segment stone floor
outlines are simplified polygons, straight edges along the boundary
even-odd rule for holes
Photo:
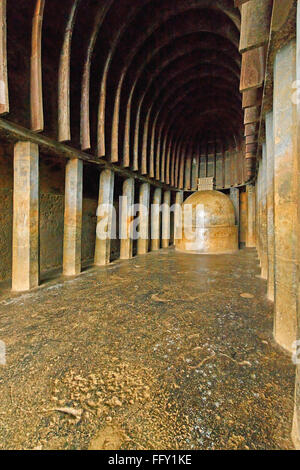
[[[210,257],[178,254],[171,249],[112,264],[105,268],[91,268],[75,279],[57,279],[46,282],[37,290],[23,295],[13,295],[4,289],[0,298],[0,339],[6,343],[7,364],[0,367],[0,448],[5,449],[258,449],[292,449],[290,438],[293,404],[294,369],[290,358],[277,347],[272,338],[272,305],[265,299],[266,283],[259,278],[258,261],[254,250],[243,250],[235,255]]]

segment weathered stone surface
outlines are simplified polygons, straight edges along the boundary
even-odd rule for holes
[[[96,227],[97,219],[96,215],[97,211],[97,200],[93,199],[83,198],[82,215],[82,239],[81,260],[82,264],[93,264],[94,259],[96,236]]]
[[[45,4],[45,0],[37,0],[32,22],[32,33],[31,56],[31,69],[30,90],[31,112],[31,130],[39,132],[44,129],[43,94],[42,73],[42,28]]]
[[[66,168],[65,195],[64,229],[63,262],[63,271],[65,276],[73,276],[79,274],[81,270],[81,256],[82,224],[82,209],[83,187],[83,165],[81,160],[77,159],[72,159],[67,163]]]
[[[266,51],[264,46],[254,49],[250,50],[244,53],[242,57],[242,66],[240,82],[240,91],[243,92],[250,90],[254,88],[261,88],[263,84],[265,76],[265,71]]]
[[[240,52],[244,52],[250,49],[258,47],[266,44],[269,38],[269,33],[272,10],[272,0],[253,0],[244,2],[241,7],[241,17],[242,21],[241,25]]]
[[[53,269],[61,268],[63,260],[63,249],[64,227],[64,196],[48,193],[41,193],[40,196],[40,267],[41,273],[43,273]]]
[[[39,151],[38,146],[29,142],[20,142],[15,145],[14,156],[14,192],[13,215],[13,248],[12,271],[12,289],[15,291],[26,291],[38,286],[39,282]]]
[[[297,254],[297,299],[296,303],[297,313],[297,326],[296,337],[298,341],[300,338],[300,266],[300,246],[299,242],[300,238],[300,194],[299,190],[300,176],[300,155],[299,151],[300,147],[300,104],[299,97],[300,63],[300,1],[297,0],[296,32],[296,78],[298,81],[298,90],[297,97],[298,97],[296,109],[297,109],[297,184],[298,189],[297,194],[297,220],[296,224],[298,253]],[[296,449],[300,451],[300,363],[298,363],[296,367],[295,393],[294,398],[294,414],[293,421],[292,438]],[[299,361],[299,353],[297,356]]]
[[[176,250],[192,254],[207,254],[232,253],[238,250],[238,227],[235,221],[236,218],[234,205],[228,196],[220,192],[211,190],[209,191],[199,191],[194,193],[183,202],[183,226],[182,239],[175,240],[176,246]]]
[[[1,189],[0,192],[0,281],[11,279],[12,249],[12,238],[13,204],[13,195],[12,190],[6,189]]]
[[[240,191],[240,223],[239,236],[240,242],[244,247],[246,244],[247,235],[248,227],[248,195],[246,191],[242,191],[241,193]]]
[[[267,234],[268,238],[267,242],[268,250],[268,291],[267,293],[269,300],[274,301],[274,290],[275,286],[274,269],[274,195],[274,143],[273,120],[273,112],[271,112],[266,115],[266,146],[267,168]]]
[[[174,220],[174,242],[176,245],[176,240],[182,238],[183,223],[182,216],[182,206],[184,198],[184,194],[183,191],[180,191],[176,193],[175,203]]]
[[[268,251],[267,216],[267,160],[266,145],[264,142],[262,149],[262,159],[260,163],[261,169],[261,177],[260,184],[261,184],[259,204],[260,212],[260,225],[259,229],[260,235],[260,248],[261,270],[261,275],[263,279],[268,279]]]
[[[162,218],[162,247],[165,248],[169,247],[170,244],[171,226],[170,208],[171,202],[171,195],[170,191],[165,191],[163,195],[163,199]]]
[[[255,225],[256,207],[255,189],[253,185],[247,185],[248,203],[248,221],[247,226],[248,230],[247,231],[246,246],[250,248],[251,247],[255,247],[256,245],[256,239],[255,235],[256,231]]]
[[[14,239],[12,244],[13,216],[12,153],[0,153],[0,281],[13,277],[13,286],[17,282],[27,289],[38,286],[39,275],[62,266],[65,274],[79,275],[83,263],[107,264],[120,257],[126,259],[149,250],[150,217],[142,213],[141,225],[142,237],[139,241],[111,239],[114,235],[110,216],[107,223],[108,235],[106,240],[96,239],[98,196],[98,170],[102,170],[98,202],[111,204],[119,216],[119,197],[124,178],[124,190],[136,203],[139,196],[131,191],[135,181],[141,183],[141,201],[149,205],[150,196],[160,202],[163,190],[166,204],[161,218],[155,211],[151,214],[154,237],[150,244],[154,251],[172,244],[179,214],[170,214],[169,208],[175,198],[170,189],[194,189],[197,175],[215,177],[217,187],[233,194],[237,212],[240,207],[240,240],[253,247],[256,240],[263,278],[268,277],[268,298],[275,301],[275,339],[288,350],[296,337],[296,314],[299,320],[299,218],[299,141],[296,147],[299,122],[293,115],[296,108],[291,105],[291,93],[295,93],[294,73],[289,42],[295,35],[295,0],[243,0],[210,2],[206,0],[167,0],[163,2],[124,1],[115,9],[114,1],[90,2],[52,0],[20,1],[17,9],[12,1],[0,0],[0,114],[10,112],[8,119],[0,118],[0,139],[27,147],[25,198],[16,183],[14,189]],[[275,78],[274,109],[275,166],[273,171],[271,158],[272,136],[267,112],[272,109],[273,78]],[[299,376],[296,383],[293,441],[299,445]],[[222,245],[222,229],[213,226],[203,237],[211,236],[215,244]],[[256,198],[251,185],[244,194],[243,183],[254,183],[257,173]],[[116,229],[116,234],[132,220],[127,216]],[[177,203],[183,201],[183,191],[175,195]],[[64,177],[65,163],[74,158],[68,165],[66,183]],[[254,299],[253,294],[243,293],[242,299]],[[227,231],[235,238],[236,226]],[[160,294],[154,294],[154,302],[160,303]],[[18,160],[15,156],[15,177],[18,172]],[[262,160],[259,154],[265,141]],[[240,6],[241,18],[234,5]],[[273,4],[271,32],[269,27]],[[239,94],[239,78],[243,98]],[[59,142],[70,141],[67,146]],[[39,145],[39,157],[35,151]]]
[[[129,450],[161,448],[174,449],[177,445],[185,454],[187,449],[293,449],[290,437],[293,408],[294,367],[289,356],[284,354],[271,340],[272,328],[272,306],[265,298],[265,282],[255,276],[259,272],[255,250],[241,250],[234,255],[190,256],[169,250],[162,250],[130,261],[85,272],[73,282],[57,279],[48,282],[28,297],[1,293],[0,310],[1,339],[10,345],[8,365],[0,368],[1,390],[0,410],[1,418],[1,449],[32,449],[38,446],[45,450],[87,449],[91,440],[106,427],[110,417],[131,437],[120,448]],[[36,411],[65,406],[82,408],[82,404],[85,408],[80,421],[58,412],[40,413]],[[96,408],[89,408],[93,401],[99,404],[99,398],[109,405]],[[240,297],[242,293],[252,294],[252,299]],[[198,428],[199,424],[205,431],[200,437]],[[62,400],[66,405],[58,405],[55,399]],[[116,407],[116,398],[123,403]],[[205,408],[206,412],[200,415],[199,410]]]
[[[154,190],[153,201],[151,208],[151,250],[156,251],[160,249],[161,243],[161,210],[162,192],[160,188],[157,188]]]
[[[129,178],[124,181],[123,186],[123,197],[121,211],[121,235],[122,235],[120,251],[120,259],[128,259],[132,258],[133,254],[133,242],[132,237],[133,233],[132,219],[133,221],[132,206],[134,203],[134,194],[135,184],[133,178]],[[157,190],[161,191],[160,189]]]
[[[13,212],[13,161],[10,155],[11,149],[8,149],[5,145],[0,145],[0,281],[11,279],[12,257],[12,234]]]
[[[138,254],[144,254],[148,252],[149,248],[149,242],[150,232],[149,221],[150,199],[150,185],[144,182],[140,187],[139,199],[140,209],[139,215],[140,219],[139,232],[139,236],[137,248]]]
[[[0,5],[0,114],[5,114],[9,112],[9,96],[8,87],[7,64],[7,30],[6,7],[6,0],[1,0]]]
[[[239,188],[231,188],[230,191],[230,198],[234,206],[235,212],[235,223],[238,227],[239,226],[240,218],[240,193]]]
[[[110,263],[111,251],[112,226],[113,218],[113,206],[114,184],[114,172],[110,170],[103,170],[100,175],[98,207],[97,220],[97,224],[105,225],[103,227],[105,233],[103,238],[100,238],[98,232],[98,225],[97,227],[97,231],[95,247],[95,256],[94,261],[96,266],[102,266]]]
[[[300,450],[300,405],[299,407],[300,399],[300,366],[298,365],[297,364],[296,373],[295,394],[294,415],[293,420],[292,437],[294,445],[297,450]]]
[[[254,106],[258,106],[261,104],[262,98],[262,88],[254,88],[243,92],[243,100],[242,104],[243,108],[246,108]]]
[[[40,160],[40,272],[44,277],[48,271],[62,269],[63,255],[64,211],[64,165],[60,165],[60,160],[47,158]],[[5,281],[11,279],[12,257],[13,185],[13,162],[11,156],[11,148],[0,146],[0,182],[1,188],[0,209],[0,281]],[[82,246],[82,263],[87,264],[91,263],[94,255],[97,199],[83,198]]]

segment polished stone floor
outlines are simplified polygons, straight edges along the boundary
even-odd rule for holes
[[[30,293],[14,295],[4,288],[0,297],[0,339],[6,345],[6,365],[0,366],[0,449],[292,449],[290,438],[293,407],[294,369],[291,359],[274,342],[272,336],[272,305],[265,298],[266,284],[260,277],[256,251],[246,249],[229,256],[200,256],[180,254],[171,249],[136,257],[129,261],[118,261],[108,267],[87,269],[80,277],[70,279],[54,278]]]

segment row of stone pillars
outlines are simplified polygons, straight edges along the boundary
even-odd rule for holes
[[[267,280],[267,295],[269,300],[274,302],[275,306],[274,329],[274,336],[277,342],[287,350],[291,351],[297,336],[296,328],[297,322],[297,243],[297,195],[299,191],[297,169],[297,107],[293,102],[292,96],[293,90],[292,86],[296,79],[296,42],[292,41],[277,52],[274,65],[274,89],[273,110],[268,112],[265,117],[266,139],[262,146],[262,156],[259,163],[256,187],[256,244],[261,266],[261,277]]]
[[[296,79],[300,79],[300,65],[299,61],[300,41],[298,45],[294,39],[276,53],[274,65],[274,86],[273,109],[265,115],[265,141],[262,146],[262,155],[259,163],[256,187],[248,185],[248,241],[247,246],[256,246],[261,266],[261,277],[267,280],[267,298],[274,303],[274,338],[284,349],[291,353],[295,347],[295,340],[300,339],[299,324],[300,313],[299,292],[299,246],[300,194],[298,139],[299,141],[299,98],[294,86]],[[296,447],[300,449],[300,384],[298,371],[296,383],[295,410],[293,432],[293,439]],[[300,21],[300,11],[299,7],[298,15]]]
[[[12,287],[13,291],[24,291],[37,287],[39,283],[39,151],[38,145],[28,142],[20,142],[15,145],[14,156],[14,186]],[[65,190],[64,235],[63,250],[63,274],[67,276],[77,276],[81,271],[82,213],[83,189],[83,161],[75,158],[68,161],[66,167]],[[100,174],[98,206],[105,205],[107,224],[106,231],[108,235],[106,239],[101,239],[96,235],[94,264],[98,266],[110,264],[112,220],[113,214],[114,178],[114,171],[105,168]],[[169,247],[170,241],[170,219],[171,191],[155,187],[151,215],[151,250]],[[132,219],[130,209],[134,202],[135,178],[126,178],[123,183],[123,194],[121,212],[121,222],[120,259],[129,259],[133,257]],[[150,202],[150,183],[141,183],[139,194],[139,203],[148,211],[141,211],[139,215],[140,219],[139,229],[140,235],[137,246],[137,254],[144,254],[148,251],[150,226],[149,216]],[[176,192],[176,203],[181,204],[183,200],[183,192]],[[162,218],[160,220],[160,207],[163,199]],[[101,222],[101,213],[96,221]]]
[[[276,53],[274,68],[274,91],[273,110],[267,113],[265,117],[266,139],[262,146],[262,155],[259,165],[256,186],[247,185],[248,201],[248,228],[247,247],[257,247],[261,268],[261,277],[267,281],[267,298],[275,303],[274,325],[274,336],[277,342],[288,351],[292,350],[293,343],[296,339],[297,308],[297,195],[299,190],[297,181],[296,120],[296,107],[293,103],[292,96],[292,86],[296,76],[296,43],[293,41]]]

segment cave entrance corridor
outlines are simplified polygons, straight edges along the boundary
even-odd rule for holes
[[[300,61],[300,0],[55,0],[0,0],[0,394],[0,448],[73,449],[99,448],[122,449],[300,449],[300,288],[300,160],[300,101],[299,97]],[[190,215],[183,211],[193,201]],[[195,206],[200,206],[199,219],[195,215]],[[192,246],[187,234],[195,236]]]

